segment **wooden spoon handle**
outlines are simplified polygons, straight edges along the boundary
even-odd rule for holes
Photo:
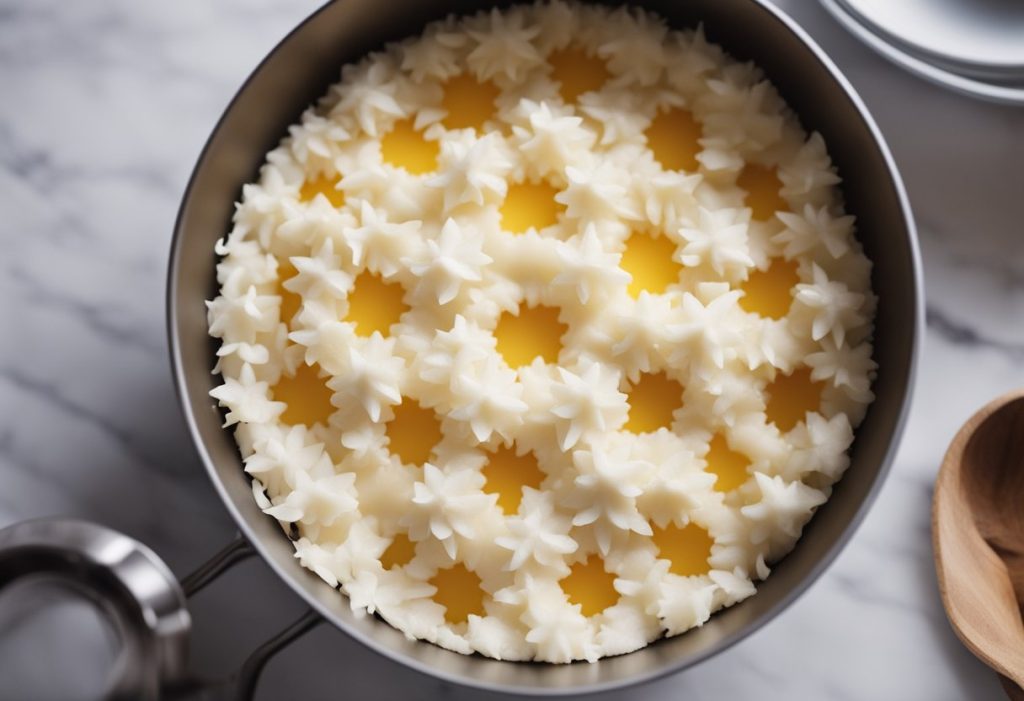
[[[1024,701],[1024,690],[1012,680],[1002,675],[998,675],[1003,689],[1011,701]]]

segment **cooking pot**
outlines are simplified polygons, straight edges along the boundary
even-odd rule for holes
[[[902,183],[881,134],[857,94],[823,51],[785,14],[762,0],[654,0],[630,3],[658,13],[679,29],[703,24],[707,36],[738,58],[759,64],[808,131],[821,132],[841,176],[847,210],[857,217],[859,238],[873,264],[872,283],[879,300],[875,330],[876,396],[853,442],[851,465],[827,503],[819,508],[794,550],[778,564],[755,596],[716,614],[700,628],[656,642],[637,652],[588,664],[513,663],[454,653],[425,642],[413,641],[378,618],[353,614],[345,597],[298,563],[291,543],[276,522],[257,507],[235,443],[209,391],[219,382],[211,373],[216,347],[208,332],[204,301],[217,296],[214,245],[229,229],[232,212],[243,184],[254,180],[265,157],[307,107],[338,79],[341,66],[390,41],[419,33],[425,24],[452,12],[464,13],[507,3],[478,0],[334,0],[292,31],[258,66],[226,109],[200,156],[182,201],[171,250],[167,291],[168,332],[177,389],[189,430],[212,482],[240,529],[240,539],[179,585],[151,551],[125,537],[88,524],[41,522],[20,524],[0,532],[0,585],[42,569],[73,577],[96,590],[117,617],[134,652],[117,687],[125,697],[155,696],[162,689],[185,690],[183,662],[188,620],[184,597],[253,550],[311,607],[311,612],[262,648],[231,681],[235,693],[250,694],[263,661],[275,650],[322,619],[399,664],[454,684],[512,693],[553,696],[608,690],[637,684],[693,666],[751,634],[795,600],[825,569],[852,534],[881,485],[895,451],[908,408],[922,332],[922,283],[914,226]],[[111,542],[121,542],[117,557],[110,556]],[[149,588],[136,585],[141,572],[148,578]]]

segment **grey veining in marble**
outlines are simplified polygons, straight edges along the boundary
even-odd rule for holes
[[[176,2],[0,0],[0,525],[44,515],[72,515],[102,522],[150,543],[182,576],[230,537],[232,524],[209,486],[187,437],[171,386],[164,337],[163,284],[171,226],[190,168],[215,120],[246,74],[280,37],[316,5],[316,0],[180,0]],[[872,108],[903,172],[920,225],[928,288],[928,335],[918,391],[906,437],[887,486],[852,544],[807,595],[775,621],[732,649],[686,673],[610,699],[999,699],[995,678],[959,645],[942,614],[932,570],[929,528],[931,487],[944,447],[960,423],[985,400],[1024,382],[1024,111],[967,101],[902,74],[848,37],[815,3],[780,0],[837,61]],[[336,630],[321,627],[273,661],[266,673],[258,698],[480,698],[419,677],[360,648]],[[248,648],[300,612],[300,604],[259,562],[251,561],[195,598],[195,667],[210,673],[237,665]],[[39,660],[42,669],[62,669],[60,661]],[[19,697],[0,682],[0,698]]]

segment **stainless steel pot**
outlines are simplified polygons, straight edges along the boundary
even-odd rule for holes
[[[448,14],[513,3],[478,0],[334,0],[290,33],[253,72],[222,116],[203,151],[184,196],[174,234],[168,277],[168,325],[174,373],[186,420],[210,478],[247,541],[285,582],[327,621],[397,663],[458,685],[530,695],[570,695],[633,685],[692,666],[749,635],[795,600],[826,568],[855,529],[881,485],[895,451],[907,411],[922,331],[922,284],[914,226],[901,181],[881,135],[856,93],[818,46],[790,19],[763,0],[654,0],[636,3],[661,14],[678,28],[703,23],[708,36],[737,57],[760,64],[807,129],[820,131],[840,172],[849,211],[857,216],[860,239],[874,264],[873,283],[880,300],[876,323],[877,397],[858,432],[849,469],[828,503],[819,509],[794,551],[778,564],[757,595],[712,617],[702,628],[658,642],[631,654],[588,664],[557,665],[503,662],[453,653],[427,643],[410,641],[389,625],[373,617],[356,618],[343,596],[298,564],[288,538],[256,506],[232,436],[221,427],[221,414],[208,394],[217,382],[210,372],[216,347],[207,332],[204,301],[216,295],[214,243],[224,235],[243,184],[254,179],[265,156],[305,108],[338,78],[340,66],[393,39],[418,33],[425,23]],[[185,583],[185,591],[199,587],[244,551],[238,543]],[[315,617],[307,617],[257,654],[250,673],[276,648],[311,625]],[[248,673],[243,687],[255,678]]]

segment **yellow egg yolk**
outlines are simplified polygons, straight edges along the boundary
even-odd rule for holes
[[[286,408],[279,418],[287,425],[302,425],[311,426],[316,423],[327,424],[328,417],[336,410],[331,403],[332,391],[326,386],[326,378],[319,377],[319,365],[300,364],[293,377],[282,375],[272,391],[273,400],[286,403]]]
[[[763,317],[779,320],[788,314],[793,298],[793,289],[800,281],[797,262],[780,259],[774,259],[767,270],[754,270],[740,288],[744,293],[738,302],[745,311],[758,314]]]
[[[554,199],[560,190],[544,181],[535,184],[531,183],[512,184],[508,187],[508,191],[500,210],[502,229],[517,234],[523,233],[532,228],[538,231],[557,223],[559,215],[565,207]]]
[[[811,371],[807,368],[798,368],[789,375],[778,374],[775,380],[767,386],[768,401],[766,410],[767,420],[783,432],[788,432],[804,419],[807,412],[819,410],[824,383],[811,380]]]
[[[434,410],[422,407],[416,400],[404,398],[401,404],[393,407],[394,418],[386,423],[386,431],[389,441],[389,449],[391,453],[397,455],[404,464],[421,465],[429,460],[434,448],[442,439],[441,423]]]
[[[547,61],[552,68],[551,78],[559,83],[559,93],[566,103],[574,102],[582,94],[599,89],[609,79],[610,75],[604,61],[598,57],[589,55],[579,48],[567,48],[550,54]]]
[[[672,108],[658,114],[645,132],[648,146],[664,169],[669,170],[692,172],[698,170],[699,164],[697,156],[702,149],[698,141],[702,135],[702,128],[689,111],[679,108]]]
[[[320,194],[324,195],[333,206],[337,208],[342,207],[345,202],[345,196],[343,191],[337,189],[337,185],[340,181],[340,176],[332,177],[321,176],[313,180],[304,182],[300,189],[299,196],[302,201],[312,201],[316,195]]]
[[[501,447],[487,456],[487,461],[482,470],[486,482],[483,488],[484,492],[498,495],[498,504],[506,514],[514,514],[518,511],[523,494],[523,487],[538,489],[546,476],[540,469],[535,455],[531,451],[519,456],[512,447]]]
[[[564,593],[568,596],[570,603],[580,605],[582,614],[589,617],[598,614],[618,602],[619,594],[614,587],[615,575],[606,571],[601,557],[592,554],[586,561],[576,563],[570,567],[570,574],[559,582]]]
[[[302,300],[301,296],[285,288],[283,283],[294,277],[297,273],[296,269],[287,261],[279,264],[278,273],[278,280],[277,293],[281,296],[280,314],[279,318],[284,324],[289,324],[301,308]]]
[[[403,533],[398,533],[394,537],[391,543],[381,556],[381,564],[385,570],[389,570],[395,567],[403,566],[409,563],[415,555],[415,544]]]
[[[653,432],[662,427],[671,428],[674,411],[681,407],[684,388],[679,382],[668,377],[664,371],[656,373],[645,373],[627,392],[627,399],[629,406],[628,418],[625,426],[627,430],[637,434]]]
[[[561,339],[568,329],[567,325],[559,321],[559,308],[541,305],[529,308],[524,305],[519,308],[517,316],[507,312],[502,314],[493,333],[497,341],[497,349],[509,366],[513,369],[530,364],[536,357],[540,357],[546,363],[556,363],[562,346]]]
[[[776,211],[788,211],[788,205],[780,193],[782,184],[778,177],[776,169],[768,168],[754,164],[747,164],[737,177],[737,185],[746,192],[745,203],[752,211],[752,219],[760,221],[765,221],[772,218]]]
[[[683,267],[672,258],[676,252],[676,245],[664,235],[653,236],[643,232],[634,232],[626,242],[620,261],[620,267],[632,276],[627,291],[635,298],[644,290],[652,294],[659,294],[665,292],[670,284],[677,283]]]
[[[659,558],[669,560],[671,572],[681,576],[689,576],[705,574],[711,570],[708,561],[714,541],[705,529],[691,522],[685,527],[681,528],[671,523],[665,529],[654,527],[652,539],[659,552]]]
[[[437,603],[445,607],[445,620],[451,624],[465,623],[470,615],[485,616],[484,595],[480,577],[460,563],[448,569],[441,570],[428,582],[438,589],[432,598]]]
[[[381,140],[381,151],[383,160],[392,165],[403,169],[412,174],[417,175],[433,172],[437,167],[437,159],[439,151],[438,142],[425,139],[422,133],[414,129],[412,118],[398,121],[391,130]]]
[[[348,312],[345,318],[354,323],[357,334],[364,337],[372,335],[375,331],[387,336],[392,325],[398,323],[402,314],[410,309],[404,302],[405,289],[398,283],[388,282],[376,275],[364,270],[356,279],[353,287],[348,296]]]
[[[744,455],[731,449],[723,435],[719,433],[714,436],[709,445],[709,450],[705,457],[707,464],[706,470],[716,475],[717,479],[714,484],[714,490],[721,492],[728,492],[742,485],[749,477],[747,469],[751,461]]]
[[[482,83],[469,74],[461,74],[448,80],[444,85],[444,93],[441,107],[448,112],[441,123],[448,129],[472,128],[481,133],[486,122],[494,117],[496,106],[495,102],[501,91],[489,81]]]

